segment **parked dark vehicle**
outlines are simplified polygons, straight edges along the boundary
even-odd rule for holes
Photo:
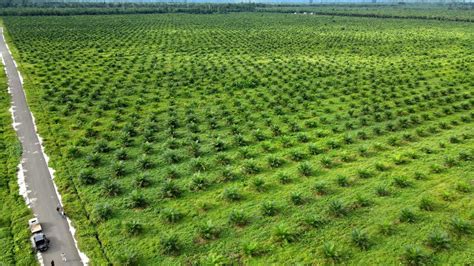
[[[34,218],[29,220],[29,227],[32,234],[31,240],[33,247],[36,251],[44,252],[48,250],[50,241],[42,231],[42,227],[37,218]]]

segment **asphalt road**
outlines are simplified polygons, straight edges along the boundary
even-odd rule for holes
[[[50,249],[40,255],[44,264],[50,266],[53,259],[56,265],[83,265],[68,225],[67,220],[56,211],[59,201],[48,166],[42,151],[38,136],[36,133],[31,113],[27,104],[19,73],[13,60],[12,56],[7,48],[3,34],[3,29],[0,27],[0,51],[3,57],[5,63],[8,79],[8,83],[12,96],[12,102],[14,117],[17,124],[16,129],[18,137],[21,142],[23,151],[22,162],[27,189],[33,213],[39,218],[46,236],[50,239]],[[64,262],[61,254],[64,254],[66,261]],[[29,226],[25,223],[25,227]]]

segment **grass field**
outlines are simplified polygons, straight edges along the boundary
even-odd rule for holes
[[[17,166],[20,160],[21,149],[12,126],[12,122],[11,115],[9,111],[10,105],[10,96],[7,90],[7,81],[3,66],[0,60],[0,162],[0,197],[1,201],[0,208],[0,265],[34,265],[36,264],[29,241],[29,231],[27,227],[28,220],[31,216],[31,212],[27,208],[23,199],[19,194],[19,190],[17,182]]]
[[[473,220],[474,135],[473,88],[474,29],[472,23],[254,13],[233,14],[193,15],[180,14],[52,17],[4,17],[5,26],[25,80],[27,96],[53,167],[66,209],[78,229],[80,246],[95,263],[161,265],[192,264],[344,263],[351,264],[474,264]]]

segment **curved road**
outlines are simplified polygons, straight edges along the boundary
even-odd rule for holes
[[[31,113],[27,104],[25,95],[23,90],[21,78],[10,52],[6,44],[2,28],[0,28],[0,51],[4,61],[8,79],[8,84],[11,91],[13,112],[15,123],[15,128],[22,145],[22,166],[26,183],[29,202],[33,212],[39,219],[46,235],[51,240],[49,250],[41,254],[40,262],[45,265],[50,265],[53,259],[56,265],[83,265],[67,220],[57,213],[56,208],[60,202],[45,158],[43,154],[40,142],[36,132]],[[66,261],[64,261],[61,254],[64,254]]]

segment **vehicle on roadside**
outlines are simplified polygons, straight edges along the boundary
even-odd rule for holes
[[[33,247],[36,251],[44,252],[48,250],[50,241],[43,232],[43,230],[38,218],[33,218],[29,220],[29,226],[32,236],[31,235],[31,240]]]

